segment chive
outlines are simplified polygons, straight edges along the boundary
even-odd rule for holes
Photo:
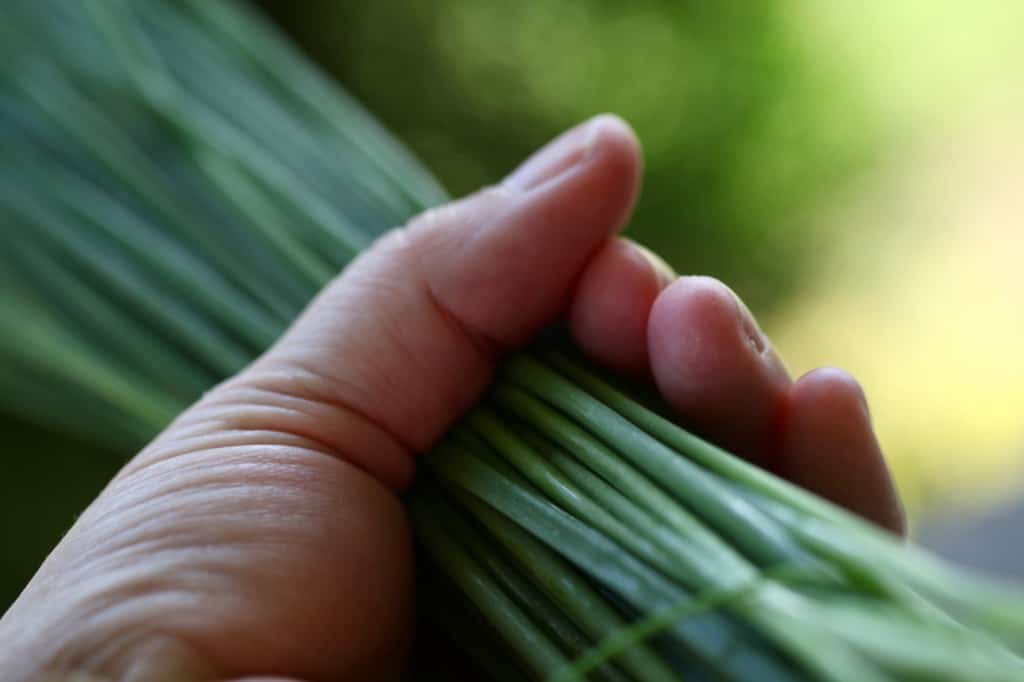
[[[100,111],[72,87],[54,75],[46,81],[49,92],[25,87],[19,91],[38,104],[42,112],[79,143],[142,203],[155,211],[162,222],[202,248],[236,282],[287,318],[295,313],[296,300],[290,300],[278,290],[265,284],[266,280],[283,282],[288,281],[280,276],[270,276],[277,268],[266,270],[261,278],[255,278],[225,245],[215,243],[217,231],[210,231],[210,222],[197,215],[195,210],[177,201],[166,189],[166,183],[152,161],[135,149],[123,143],[108,115]],[[56,101],[61,101],[61,110],[57,109]]]
[[[119,357],[136,365],[141,373],[169,394],[187,403],[199,396],[215,380],[215,376],[208,373],[162,339],[95,292],[84,282],[39,250],[30,248],[29,244],[21,243],[8,245],[16,252],[15,265],[35,287],[60,305],[67,315],[69,323],[89,335],[90,347],[114,361]],[[118,329],[123,332],[111,338],[103,332],[110,329]]]
[[[441,574],[437,567],[428,562],[417,571],[417,612],[424,625],[446,636],[452,646],[452,650],[468,657],[491,682],[520,682],[530,674],[507,648],[485,617],[470,604],[451,580]],[[430,679],[423,676],[415,652],[408,669],[418,671],[412,679]],[[435,651],[429,651],[426,656],[435,656]]]
[[[621,499],[609,493],[605,495],[605,503],[622,511],[624,505],[618,501],[624,498],[644,507],[644,511],[662,521],[677,535],[686,539],[702,555],[692,557],[692,561],[712,565],[708,570],[721,578],[744,582],[750,579],[752,570],[744,559],[710,532],[703,524],[668,494],[574,422],[547,406],[539,399],[514,386],[498,385],[492,393],[497,403],[540,431],[567,451],[573,452],[580,461],[599,475],[606,484],[622,493]],[[599,486],[598,482],[586,479],[585,483],[593,490]],[[628,516],[635,517],[635,512],[626,512]],[[691,570],[700,571],[699,565]],[[646,522],[642,522],[642,526],[651,526]]]
[[[517,486],[480,460],[454,446],[445,446],[442,450],[434,452],[428,460],[429,465],[447,484],[476,496],[540,539],[583,571],[643,612],[654,612],[683,599],[687,593],[635,558],[604,534],[588,526],[522,486]],[[737,636],[727,621],[714,614],[685,622],[671,631],[678,641],[726,679],[746,680],[756,671],[763,680],[794,680],[792,674],[777,658],[752,648],[737,645]]]
[[[593,668],[617,657],[627,656],[646,640],[685,619],[728,606],[735,606],[754,593],[769,576],[760,576],[744,584],[725,589],[708,590],[693,598],[682,601],[670,608],[653,614],[627,627],[617,629],[586,653],[576,659],[553,678],[551,682],[572,682],[583,679]],[[858,680],[883,680],[881,676],[855,659],[843,655],[832,659],[833,664],[841,664],[847,672],[855,672]],[[785,571],[775,571],[772,579],[786,578]]]
[[[464,520],[462,515],[442,500],[436,489],[423,492],[432,502],[431,512],[470,554],[486,568],[491,575],[502,587],[534,620],[558,646],[563,653],[576,657],[592,646],[593,642],[547,595],[536,587],[508,558],[502,548],[488,542],[480,532]],[[598,678],[610,682],[620,682],[626,678],[617,670],[610,666],[599,671]]]
[[[691,434],[660,415],[632,400],[563,354],[548,350],[542,357],[584,389],[652,436],[701,465],[727,479],[759,492],[770,498],[814,516],[820,517],[841,525],[856,523],[851,516],[834,505],[760,469]]]
[[[285,220],[278,210],[253,187],[251,181],[229,161],[213,153],[199,152],[197,156],[198,166],[214,188],[218,189],[222,196],[253,229],[262,233],[272,252],[277,254],[281,263],[289,265],[295,280],[314,292],[323,287],[333,276],[332,269],[301,244],[284,228]]]
[[[71,175],[50,173],[55,192],[54,199],[82,221],[112,242],[111,247],[120,249],[132,260],[158,276],[208,318],[213,318],[255,353],[272,343],[283,329],[283,323],[275,319],[179,242],[158,230],[153,229],[153,225],[110,198],[97,187]]]
[[[781,504],[762,501],[763,507],[791,529],[796,537],[812,551],[848,572],[862,576],[876,584],[904,586],[902,592],[908,592],[915,597],[910,606],[941,614],[935,618],[944,621],[951,619],[942,609],[948,609],[956,620],[964,621],[991,633],[1019,653],[1024,653],[1024,594],[1018,586],[978,577],[950,567],[924,552],[866,524],[841,530],[815,517],[799,516]]]
[[[565,665],[566,659],[555,645],[458,541],[449,535],[449,531],[441,521],[441,515],[425,498],[413,498],[411,503],[418,512],[413,515],[414,527],[433,558],[485,615],[524,662],[539,676],[545,676]]]
[[[749,582],[756,574],[756,570],[726,550],[720,566],[716,563],[717,554],[707,531],[703,531],[706,542],[700,547],[690,547],[687,535],[667,532],[655,524],[626,497],[573,461],[570,457],[556,453],[554,457],[594,500],[613,510],[618,510],[623,518],[633,521],[627,530],[596,526],[628,548],[639,548],[641,558],[660,568],[665,568],[660,557],[668,557],[679,566],[690,566],[691,574],[682,576],[670,570],[667,575],[683,578],[683,583],[701,592],[709,590],[729,590]],[[801,660],[813,659],[815,655],[788,633],[781,631],[776,617],[778,611],[786,612],[795,598],[775,588],[770,589],[766,586],[757,592],[751,606],[745,608],[742,615],[768,638]],[[815,562],[802,560],[799,564],[807,575],[814,575],[817,584],[834,585],[834,574]],[[634,534],[651,539],[657,546],[652,555],[647,546],[634,538]],[[520,459],[523,454],[507,449],[503,452],[512,462]],[[560,423],[557,434],[571,433],[572,429]],[[467,419],[471,423],[479,419],[479,408]],[[570,510],[579,508],[570,501],[559,500]],[[496,432],[500,430],[500,424],[490,424],[489,428]],[[580,517],[591,521],[595,515],[591,512]],[[496,395],[502,392],[500,388],[495,390]]]
[[[180,403],[167,398],[159,391],[135,378],[128,377],[81,344],[54,322],[34,317],[26,317],[25,311],[6,307],[0,309],[0,320],[5,320],[5,334],[0,335],[0,347],[5,353],[14,354],[29,367],[52,371],[65,380],[80,388],[86,389],[114,405],[127,417],[137,419],[140,427],[153,434],[164,427],[181,409]]]
[[[642,430],[636,428],[619,414],[545,366],[521,353],[504,363],[503,373],[509,380],[555,406],[590,430],[638,468],[663,485],[694,512],[704,517],[715,528],[730,535],[738,547],[762,566],[782,565],[806,560],[807,554],[771,520],[750,503],[729,493],[728,489],[710,474]]]
[[[472,513],[510,554],[515,556],[519,569],[527,573],[582,628],[595,638],[604,638],[625,628],[626,624],[612,606],[569,564],[540,542],[485,504],[475,498],[466,496],[463,500]],[[620,665],[637,679],[655,682],[671,682],[679,679],[651,648],[639,643],[620,655]]]
[[[14,216],[39,228],[37,235],[67,258],[74,261],[100,284],[154,324],[163,328],[168,335],[178,335],[183,342],[197,349],[199,355],[208,361],[213,369],[219,373],[230,374],[240,369],[249,361],[250,355],[214,325],[199,316],[184,303],[149,282],[149,278],[129,259],[80,234],[63,232],[65,217],[57,214],[54,207],[47,207],[28,199],[21,199],[8,195],[0,195],[0,208],[6,205],[14,211]]]
[[[564,509],[604,533],[627,549],[635,556],[654,566],[665,575],[685,585],[700,585],[703,581],[703,576],[692,572],[690,566],[697,561],[685,563],[677,562],[675,557],[659,551],[656,545],[641,535],[633,532],[580,490],[557,470],[541,458],[502,424],[501,420],[484,408],[477,408],[468,417],[468,424],[482,437],[508,462],[550,499]]]
[[[355,100],[326,80],[311,64],[286,42],[282,40],[276,29],[255,14],[231,11],[226,7],[201,0],[189,0],[183,5],[205,21],[206,25],[216,30],[223,41],[239,51],[257,69],[285,94],[294,98],[316,117],[318,123],[330,126],[331,131],[360,153],[360,159],[389,179],[395,191],[407,197],[410,212],[441,203],[448,197],[432,177],[419,169],[417,163],[406,149],[400,145]]]

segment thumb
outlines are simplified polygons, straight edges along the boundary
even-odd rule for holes
[[[501,184],[454,203],[424,213],[377,242],[320,295],[286,335],[234,383],[234,387],[273,393],[288,400],[287,428],[314,439],[395,489],[405,486],[414,471],[411,454],[427,449],[488,385],[500,351],[522,343],[565,308],[572,286],[592,254],[626,221],[638,189],[639,149],[631,130],[619,119],[605,114],[572,129],[534,155]]]

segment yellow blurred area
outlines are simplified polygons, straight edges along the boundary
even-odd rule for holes
[[[879,435],[911,514],[945,515],[992,503],[1024,489],[1024,106],[1024,40],[1024,3],[978,2],[821,3],[802,7],[800,19],[828,57],[850,60],[889,126],[891,152],[875,171],[818,220],[827,221],[835,238],[819,257],[815,281],[793,305],[766,325],[795,374],[823,364],[836,364],[854,373],[866,386]]]

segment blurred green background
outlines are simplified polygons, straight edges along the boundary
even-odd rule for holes
[[[454,195],[497,181],[536,146],[594,112],[614,111],[633,123],[646,151],[645,185],[630,234],[662,254],[681,272],[718,275],[749,301],[796,375],[826,362],[845,367],[861,377],[871,399],[874,419],[914,520],[969,514],[1019,493],[1024,449],[1024,363],[1018,350],[1024,335],[1024,277],[1018,263],[1023,255],[1024,95],[1019,79],[1024,47],[1015,30],[1024,24],[1024,5],[993,0],[963,4],[909,0],[870,4],[575,0],[567,2],[484,3],[468,0],[297,3],[265,0],[260,4],[300,45],[419,155]],[[0,533],[6,544],[0,560],[0,607],[10,602],[56,540],[120,464],[114,457],[27,425],[5,420],[5,464],[0,491]]]

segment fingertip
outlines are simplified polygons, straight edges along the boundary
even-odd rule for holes
[[[735,348],[736,332],[735,304],[731,292],[719,281],[704,276],[684,276],[669,286],[658,296],[652,307],[649,324],[649,343],[655,377],[674,393],[689,393],[684,384],[692,383],[696,389],[721,373],[723,363],[732,366],[732,352]]]
[[[822,367],[807,373],[792,386],[788,395],[785,424],[775,468],[781,475],[898,534],[905,531],[904,513],[873,429],[864,391],[857,380],[847,372],[833,367]]]
[[[632,189],[636,188],[642,174],[642,159],[641,144],[635,132],[627,122],[617,115],[605,113],[595,116],[588,124],[588,138],[586,144],[586,153],[601,160],[610,175],[623,179],[633,180]]]
[[[634,131],[624,120],[614,114],[599,114],[562,133],[533,154],[502,181],[501,185],[515,191],[524,193],[541,187],[581,162],[600,158],[600,166],[606,166],[612,175],[631,178],[640,174],[640,144]]]
[[[621,229],[634,208],[642,177],[642,160],[640,143],[633,129],[621,118],[612,114],[602,114],[592,118],[585,125],[585,138],[583,144],[583,158],[579,168],[578,188],[568,184],[587,205],[580,208],[602,218],[596,222],[610,224],[615,232]]]
[[[788,374],[749,313],[732,291],[718,280],[708,277],[681,277],[662,292],[652,306],[648,327],[648,342],[651,367],[657,384],[663,395],[683,417],[709,437],[735,452],[755,460],[764,460],[774,448],[778,410],[789,384]]]
[[[859,382],[849,373],[839,368],[827,366],[817,368],[806,373],[797,380],[790,390],[790,401],[802,405],[814,405],[817,411],[822,414],[829,413],[853,428],[870,428],[867,402],[865,394]]]
[[[529,340],[539,327],[563,313],[570,300],[571,289],[592,257],[625,223],[635,202],[640,172],[639,144],[633,131],[618,116],[602,115],[589,120],[552,142],[517,169],[496,193],[492,191],[484,211],[475,210],[476,199],[460,206],[459,215],[442,222],[457,224],[461,229],[420,231],[417,242],[420,262],[435,295],[456,317],[510,347]],[[469,224],[460,218],[467,213],[475,217]]]
[[[668,277],[662,266],[657,265],[635,242],[614,237],[608,241],[589,262],[576,287],[567,316],[571,330],[578,345],[592,358],[605,367],[636,379],[650,379],[647,343],[647,323],[651,308]]]

